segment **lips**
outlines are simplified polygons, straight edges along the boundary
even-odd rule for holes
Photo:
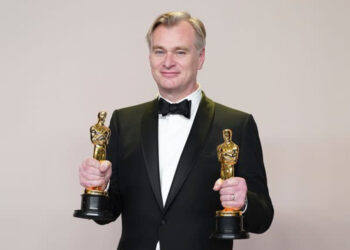
[[[163,74],[162,75],[162,76],[170,78],[175,77],[181,73],[177,72],[171,72],[163,71],[159,73]]]

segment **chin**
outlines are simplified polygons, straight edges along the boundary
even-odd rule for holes
[[[179,87],[177,83],[173,81],[169,80],[171,81],[167,80],[169,81],[162,81],[162,82],[158,84],[158,87],[166,91],[170,91],[175,90]]]

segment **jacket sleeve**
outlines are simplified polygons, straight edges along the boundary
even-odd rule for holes
[[[269,228],[272,222],[274,211],[272,203],[269,194],[265,169],[264,165],[261,145],[256,124],[253,117],[250,114],[245,121],[242,131],[241,138],[240,153],[237,168],[237,175],[245,178],[247,184],[248,190],[247,194],[248,204],[247,210],[244,214],[244,229],[250,232],[257,233],[263,233]]]

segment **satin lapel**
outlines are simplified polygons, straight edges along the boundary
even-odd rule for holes
[[[153,191],[158,204],[161,210],[163,210],[163,204],[162,200],[160,183],[158,149],[158,115],[157,111],[158,107],[157,99],[150,103],[150,106],[146,110],[142,118],[141,131],[141,139],[143,155],[145,160],[145,163],[152,188]]]
[[[172,184],[171,188],[169,192],[165,206],[165,211],[169,207],[172,202],[181,188],[189,173],[192,168],[196,163],[203,149],[211,127],[214,114],[214,102],[207,98],[203,92],[203,96],[200,104],[194,121],[188,138],[178,164],[177,168]]]

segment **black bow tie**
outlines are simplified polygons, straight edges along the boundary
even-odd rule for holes
[[[190,118],[191,110],[191,101],[186,99],[179,103],[173,104],[171,104],[164,100],[165,99],[160,98],[158,102],[158,113],[161,114],[163,115],[161,116],[165,116],[170,113],[171,114],[179,114],[184,116],[189,119]]]

